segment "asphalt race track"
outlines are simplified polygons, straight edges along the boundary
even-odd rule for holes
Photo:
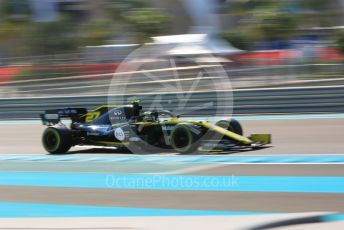
[[[270,147],[255,151],[246,151],[213,155],[179,155],[172,153],[160,153],[153,155],[141,155],[125,154],[102,149],[73,148],[71,154],[56,156],[47,155],[41,147],[40,138],[44,128],[38,121],[0,121],[0,229],[24,229],[24,223],[40,228],[55,229],[58,225],[50,226],[49,218],[62,218],[59,224],[61,228],[66,224],[68,229],[82,228],[83,219],[67,224],[70,220],[63,218],[91,218],[111,218],[94,221],[88,225],[89,229],[114,229],[115,227],[137,229],[171,229],[179,224],[181,229],[198,224],[198,229],[209,229],[210,224],[226,230],[231,223],[233,228],[257,229],[267,223],[275,223],[293,218],[306,221],[308,227],[318,227],[343,228],[344,212],[344,147],[343,140],[344,128],[342,115],[315,117],[307,116],[255,117],[240,119],[246,135],[253,133],[272,133],[273,143]],[[14,218],[24,218],[21,226]]]

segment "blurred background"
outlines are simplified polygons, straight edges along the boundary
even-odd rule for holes
[[[121,62],[132,52],[144,44],[155,45],[167,44],[166,57],[174,59],[178,66],[187,67],[194,66],[194,60],[205,65],[220,64],[225,68],[234,88],[318,85],[338,85],[344,80],[344,0],[197,0],[159,1],[145,0],[0,0],[0,98],[48,96],[89,95],[104,94],[107,90],[114,73]],[[145,79],[143,75],[141,79],[137,79],[137,88],[149,91],[155,86],[144,83],[153,79]],[[190,78],[198,73],[190,68],[180,68],[182,78]],[[172,74],[164,73],[162,79],[170,79]],[[210,54],[216,59],[202,58]]]

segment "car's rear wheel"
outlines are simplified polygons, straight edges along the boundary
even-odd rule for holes
[[[195,126],[191,124],[178,124],[174,129],[171,134],[171,147],[176,151],[183,154],[192,153],[196,151],[200,145],[196,142],[200,139],[201,135],[201,131]]]
[[[233,119],[227,120],[221,120],[216,123],[216,125],[223,128],[227,130],[235,133],[242,136],[243,134],[243,129],[241,125],[237,120],[232,118]]]
[[[45,130],[43,134],[42,139],[43,146],[47,152],[54,154],[61,153],[66,153],[71,148],[72,144],[72,138],[70,130],[63,128],[50,127]]]

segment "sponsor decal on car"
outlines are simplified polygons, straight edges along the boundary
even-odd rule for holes
[[[97,132],[87,132],[87,135],[90,136],[100,136],[101,134]]]
[[[131,137],[130,136],[129,141],[134,142],[138,142],[142,140],[138,137]]]
[[[45,113],[44,118],[50,120],[55,120],[59,119],[59,115],[57,114],[46,114]]]
[[[163,131],[171,131],[176,127],[174,126],[169,126],[171,125],[167,126],[163,125],[162,128]]]
[[[124,141],[126,137],[124,132],[122,128],[117,128],[114,130],[114,134],[117,140],[122,141]]]
[[[118,116],[122,115],[122,111],[120,110],[116,110],[112,113],[116,116]]]

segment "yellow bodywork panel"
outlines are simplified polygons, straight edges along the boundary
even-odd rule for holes
[[[252,140],[249,139],[243,136],[237,134],[233,132],[227,130],[223,128],[212,124],[208,122],[198,122],[197,124],[202,126],[208,129],[209,130],[213,131],[222,135],[230,138],[237,141],[242,143],[246,145],[249,145],[253,143]]]
[[[91,122],[100,116],[101,112],[99,111],[95,112],[90,112],[86,114],[85,122]]]
[[[251,134],[249,138],[256,143],[263,144],[271,144],[271,134]]]
[[[118,107],[119,106],[113,105],[104,105],[102,106],[101,106],[89,112],[85,115],[84,114],[85,118],[85,122],[87,122],[88,123],[93,121],[103,114],[105,112],[109,110],[110,109]]]
[[[138,122],[134,124],[147,126],[160,125],[176,125],[180,123],[189,123],[193,124],[198,125],[207,129],[208,130],[213,131],[227,137],[246,145],[249,145],[253,143],[253,141],[243,136],[242,136],[230,131],[215,125],[209,122],[202,122],[192,121],[173,119],[171,119],[166,121],[160,122]]]
[[[110,146],[117,145],[127,145],[130,143],[128,142],[117,142],[101,141],[96,141],[93,143],[97,144]]]

